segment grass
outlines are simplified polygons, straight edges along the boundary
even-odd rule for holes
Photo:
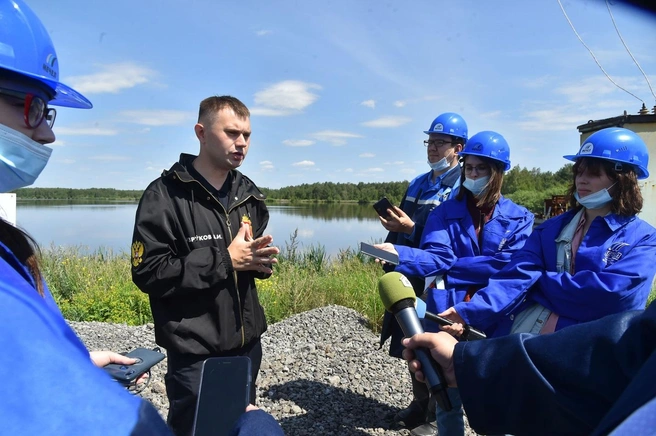
[[[295,232],[281,250],[278,264],[274,266],[274,274],[268,280],[257,280],[258,294],[269,323],[277,322],[298,313],[332,304],[340,305],[354,309],[366,318],[372,330],[379,331],[384,311],[377,289],[378,278],[383,274],[381,267],[367,257],[348,249],[340,252],[334,259],[328,257],[323,246],[314,245],[300,251]],[[66,318],[75,321],[95,321],[141,325],[152,321],[148,297],[132,283],[129,254],[125,253],[116,254],[102,249],[88,255],[83,248],[52,248],[43,250],[41,258],[43,273],[53,295]],[[653,285],[648,304],[656,299],[656,286]]]
[[[373,331],[379,330],[384,310],[377,291],[377,280],[383,273],[379,265],[349,249],[341,252],[333,260],[328,257],[323,246],[311,246],[300,252],[295,235],[280,253],[272,278],[265,280],[257,280],[259,299],[265,310],[268,322],[273,323],[298,313],[332,304],[340,305],[354,309],[366,317]],[[87,255],[84,247],[68,248],[51,247],[42,251],[41,258],[42,269],[46,281],[65,318],[75,321],[95,321],[141,325],[152,321],[148,297],[132,283],[129,254],[124,253],[116,254],[102,249]]]

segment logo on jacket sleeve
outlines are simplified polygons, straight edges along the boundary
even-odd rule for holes
[[[619,260],[623,254],[619,251],[624,247],[630,244],[623,242],[616,242],[611,245],[604,254],[603,261],[606,265],[606,267],[610,266]]]
[[[131,259],[133,267],[137,267],[143,260],[144,248],[144,244],[140,241],[134,241],[131,247]]]

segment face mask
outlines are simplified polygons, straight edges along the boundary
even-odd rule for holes
[[[446,160],[446,157],[445,157],[438,161],[439,162],[431,163],[429,159],[427,162],[431,169],[435,171],[442,171],[447,169],[450,167],[450,163]]]
[[[588,195],[582,198],[579,196],[578,192],[574,192],[574,196],[577,202],[587,209],[597,209],[602,207],[606,205],[612,201],[612,198],[608,191],[611,188],[616,184],[614,184],[609,187]]]
[[[36,179],[43,169],[48,161],[53,150],[33,140],[21,133],[1,124],[0,125],[0,192],[9,192],[33,184]]]
[[[481,177],[476,179],[465,178],[465,179],[462,185],[467,189],[475,196],[480,195],[485,189],[490,179],[490,176]]]

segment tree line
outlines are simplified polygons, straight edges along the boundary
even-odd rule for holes
[[[289,186],[276,189],[260,188],[270,201],[306,202],[325,202],[329,203],[352,202],[363,204],[374,202],[385,196],[394,204],[399,204],[408,185],[409,181],[368,183],[340,183],[326,182]],[[537,168],[529,169],[516,166],[506,173],[502,189],[504,195],[535,213],[543,213],[544,199],[549,199],[554,195],[564,195],[572,179],[572,164],[566,164],[556,172],[542,171]],[[75,189],[65,188],[23,188],[16,191],[19,200],[82,200],[105,201],[138,201],[144,190],[119,190],[108,188]]]

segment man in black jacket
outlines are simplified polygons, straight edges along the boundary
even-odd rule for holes
[[[179,162],[148,186],[142,197],[137,211],[132,248],[132,275],[134,283],[149,296],[155,325],[156,342],[167,350],[168,367],[166,385],[169,407],[168,424],[178,436],[191,435],[203,361],[209,357],[226,356],[249,356],[252,366],[251,403],[255,404],[255,384],[262,357],[260,337],[267,327],[264,312],[259,302],[254,280],[270,277],[278,248],[271,246],[272,236],[263,234],[269,219],[264,196],[253,182],[237,170],[246,157],[250,143],[250,113],[244,104],[233,96],[209,97],[201,102],[195,132],[200,144],[199,156],[182,154]]]

